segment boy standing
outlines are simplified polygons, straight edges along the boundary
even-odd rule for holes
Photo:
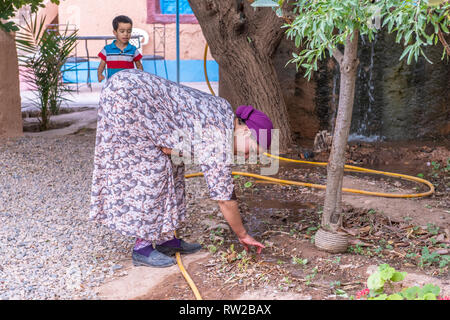
[[[102,74],[106,66],[108,67],[107,74],[108,79],[116,72],[126,69],[134,69],[134,63],[137,69],[144,70],[141,62],[142,56],[138,49],[129,43],[131,37],[132,27],[132,21],[128,16],[120,15],[113,19],[113,32],[116,39],[110,44],[105,46],[98,55],[102,59],[98,68],[98,81],[101,82],[106,78]]]

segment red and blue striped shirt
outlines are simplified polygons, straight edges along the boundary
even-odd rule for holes
[[[129,43],[128,43],[127,47],[122,50],[117,47],[114,40],[111,44],[105,46],[102,50],[98,55],[100,58],[106,62],[107,70],[107,78],[109,78],[115,73],[122,70],[127,69],[134,69],[134,62],[138,61],[143,57],[137,48]]]

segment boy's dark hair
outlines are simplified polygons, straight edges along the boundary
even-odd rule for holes
[[[128,17],[124,15],[120,15],[114,18],[112,23],[113,27],[114,30],[117,31],[119,24],[120,23],[128,23],[132,25],[133,24],[131,19]]]

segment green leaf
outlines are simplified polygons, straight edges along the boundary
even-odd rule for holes
[[[403,300],[403,298],[400,294],[396,293],[394,294],[392,294],[387,297],[386,300]]]
[[[435,295],[436,296],[438,296],[440,292],[440,290],[439,286],[436,286],[432,284],[428,284],[424,285],[420,292],[420,295],[426,296],[424,295],[431,293]]]
[[[370,290],[377,291],[383,288],[384,286],[384,282],[381,277],[379,272],[376,272],[370,276],[369,277],[367,281],[367,285]]]
[[[252,182],[248,181],[250,182],[246,182],[244,185],[245,188],[248,188],[252,186]]]
[[[428,293],[423,296],[423,300],[437,300],[436,294],[435,296],[433,293]]]
[[[368,300],[386,300],[388,296],[387,294],[381,294],[381,295],[374,297],[368,298]]]
[[[347,296],[347,294],[344,290],[340,289],[336,289],[335,291],[336,295],[343,296]]]
[[[295,38],[295,46],[298,47],[300,46],[301,42],[301,38],[298,34]]]
[[[394,282],[398,282],[403,280],[407,274],[406,272],[394,272],[394,273],[390,279],[390,280]]]
[[[414,286],[412,287],[401,290],[403,291],[399,294],[401,294],[408,300],[414,300],[417,296],[420,290],[420,288],[416,286]]]
[[[400,60],[401,60],[410,52],[413,47],[412,45],[408,46],[404,49],[404,50],[402,54],[399,59]],[[423,178],[423,173],[422,176]]]
[[[382,280],[387,281],[385,280],[390,280],[391,278],[394,274],[395,273],[395,269],[387,265],[381,265],[379,268],[380,272],[380,276]]]

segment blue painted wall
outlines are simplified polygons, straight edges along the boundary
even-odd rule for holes
[[[180,82],[206,82],[205,78],[203,64],[203,60],[180,60]],[[166,78],[173,81],[176,81],[176,60],[166,60],[167,77],[163,60],[142,60],[144,71]],[[67,63],[65,66],[66,70],[63,76],[64,82],[77,83],[86,83],[88,79],[87,67],[87,61],[76,65],[73,63]],[[217,63],[213,60],[207,60],[207,69],[209,81],[219,81],[219,68]],[[97,77],[97,70],[99,63],[98,61],[92,61],[90,64],[90,82],[98,82]]]
[[[160,6],[162,15],[163,14],[176,14],[176,0],[160,0]],[[180,15],[181,14],[193,14],[193,12],[189,5],[188,1],[186,0],[179,0]]]

